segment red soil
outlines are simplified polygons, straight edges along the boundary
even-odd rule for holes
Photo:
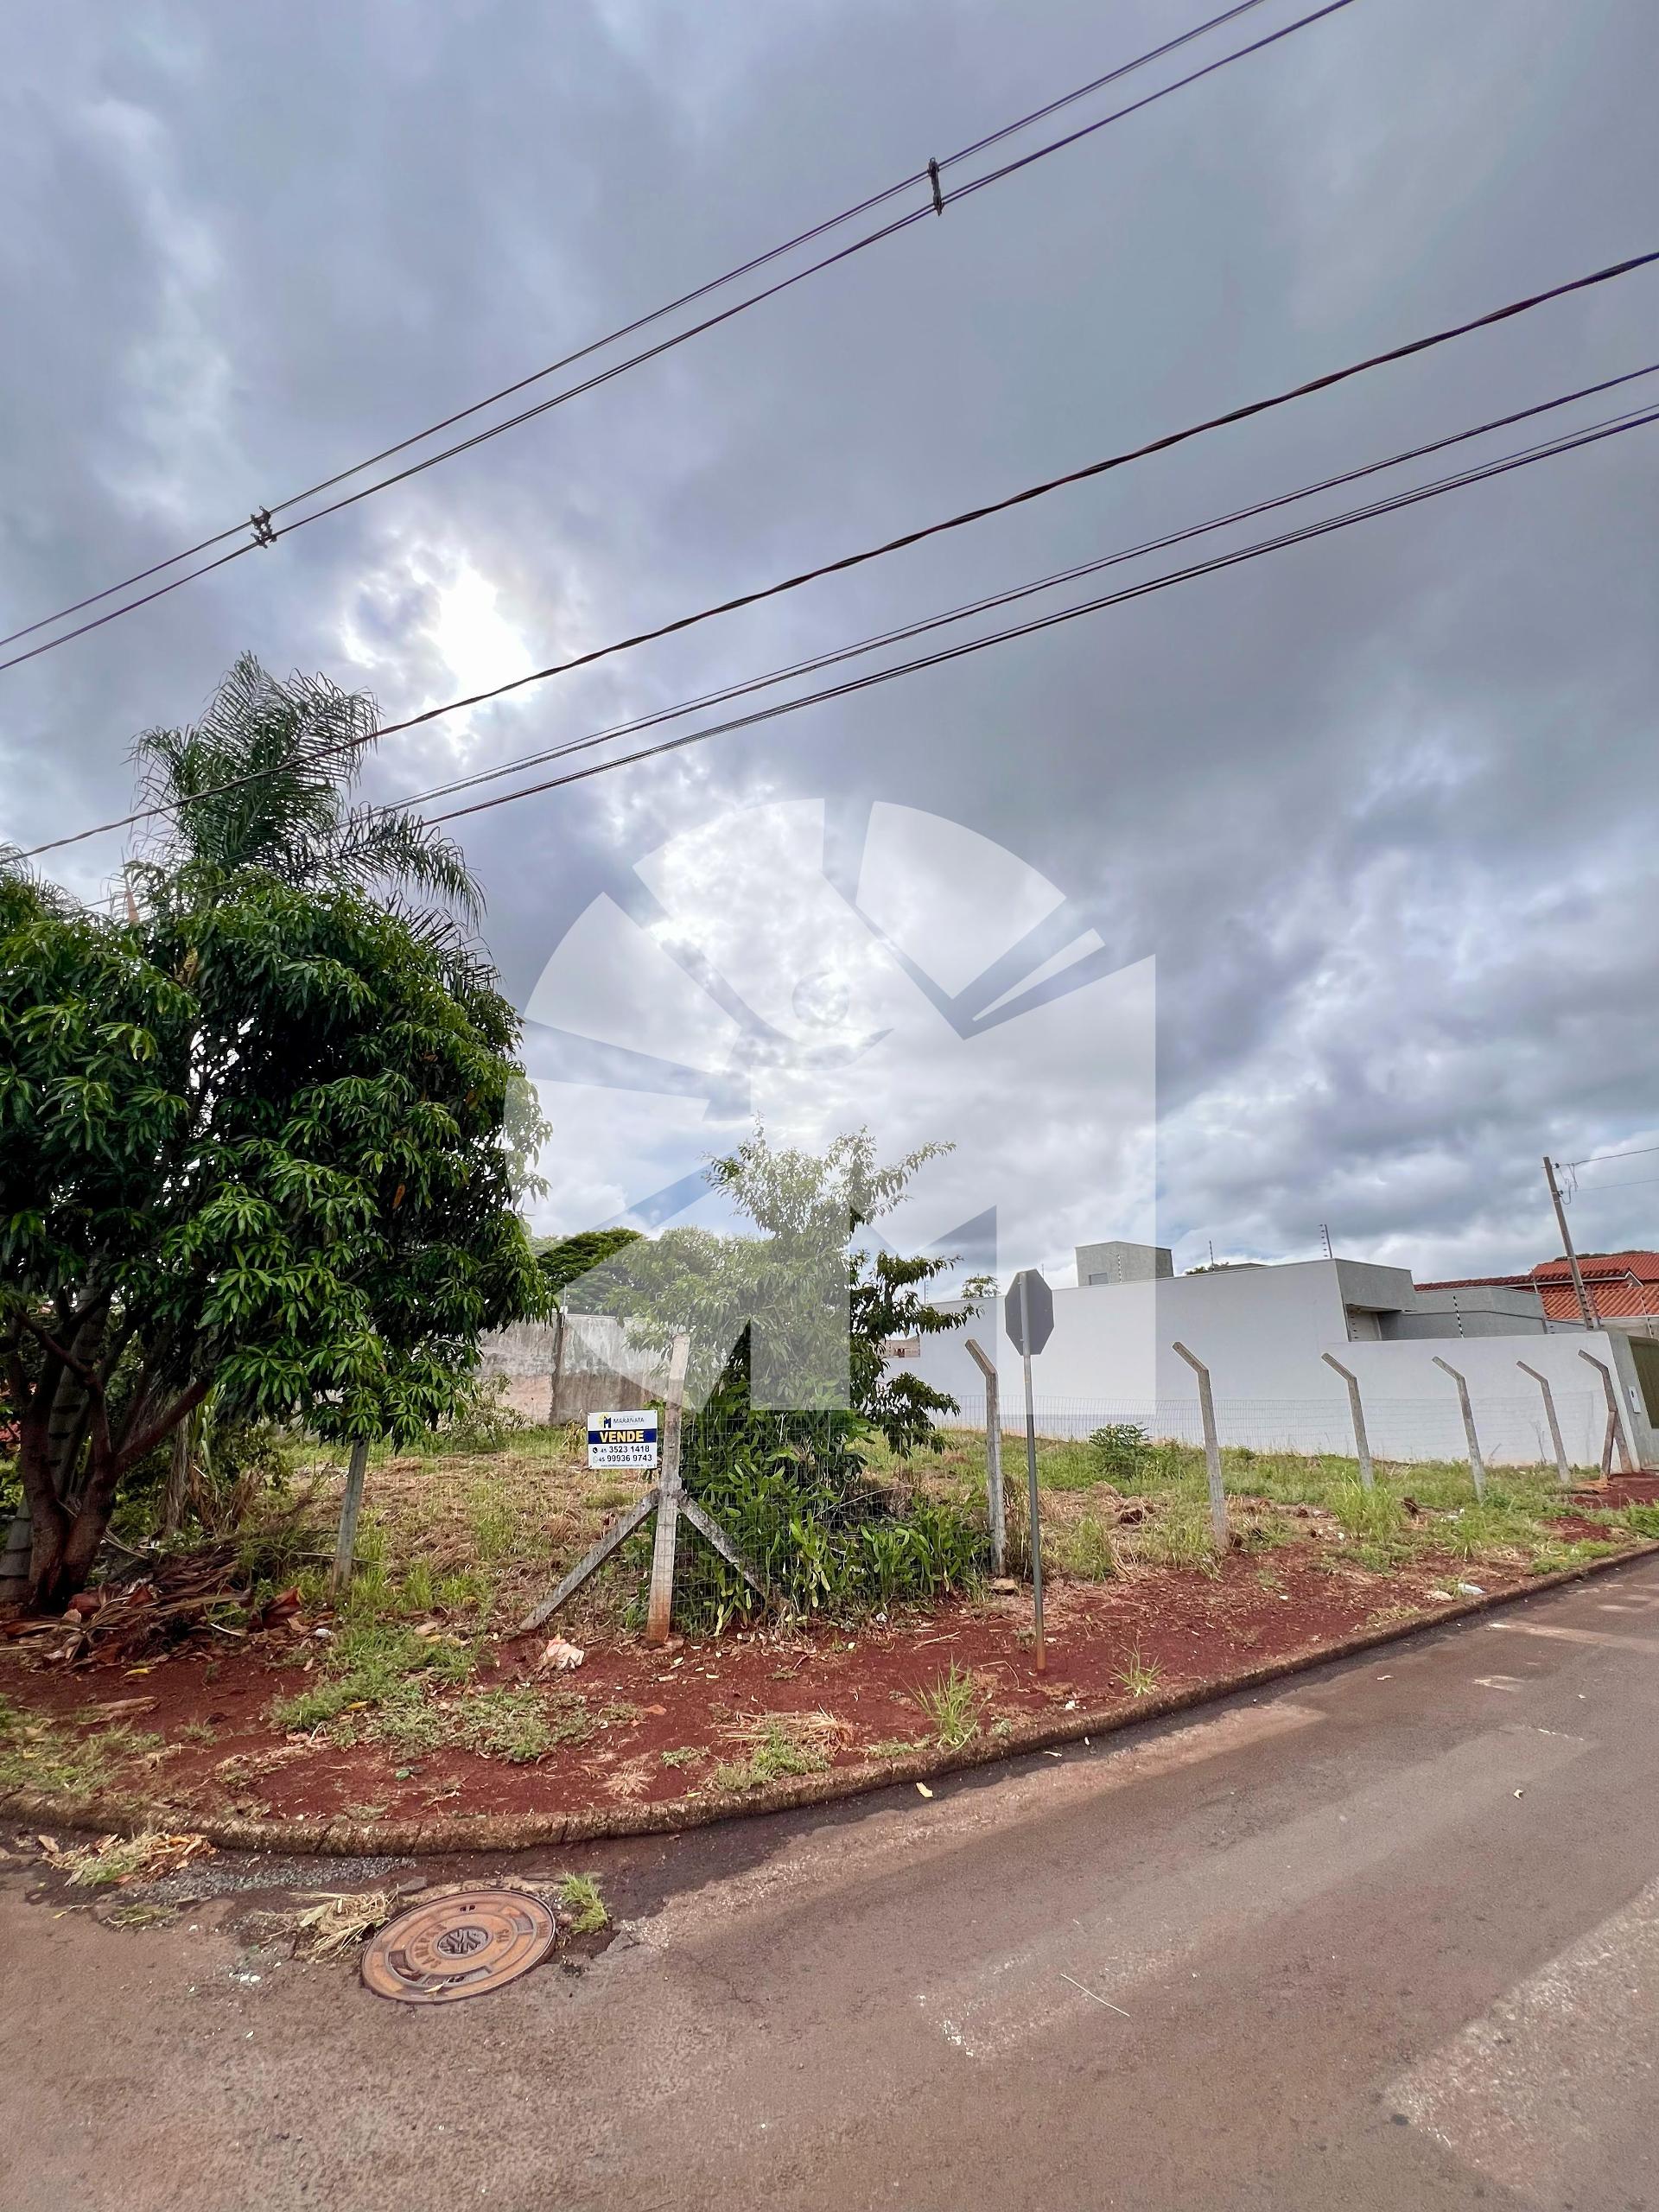
[[[841,1726],[819,1737],[832,1765],[861,1764],[879,1742],[924,1742],[931,1732],[916,1697],[954,1666],[969,1670],[984,1697],[983,1726],[1070,1707],[1088,1712],[1133,1705],[1122,1677],[1133,1656],[1155,1674],[1159,1692],[1200,1684],[1329,1645],[1368,1625],[1435,1614],[1471,1582],[1493,1593],[1526,1584],[1525,1570],[1421,1561],[1383,1576],[1348,1565],[1326,1536],[1266,1554],[1231,1554],[1219,1576],[1155,1569],[1101,1586],[1059,1580],[1047,1589],[1048,1673],[1038,1677],[1032,1662],[1029,1590],[852,1631],[742,1632],[655,1651],[635,1639],[589,1648],[581,1670],[537,1677],[542,1634],[497,1643],[479,1677],[485,1687],[543,1681],[551,1693],[580,1692],[594,1715],[625,1707],[589,1739],[522,1765],[453,1748],[422,1754],[284,1736],[268,1708],[317,1676],[298,1671],[298,1653],[323,1648],[281,1633],[211,1660],[198,1647],[143,1666],[56,1669],[16,1648],[3,1655],[5,1692],[41,1717],[93,1731],[119,1722],[163,1737],[170,1749],[150,1768],[130,1764],[111,1779],[112,1790],[142,1797],[186,1827],[194,1814],[331,1815],[353,1808],[412,1822],[440,1811],[557,1813],[685,1798],[706,1785],[717,1763],[743,1757],[742,1729],[770,1714],[828,1715]],[[664,1765],[661,1754],[689,1746],[703,1754],[683,1765]],[[194,1723],[213,1727],[212,1743],[191,1742],[180,1732]]]

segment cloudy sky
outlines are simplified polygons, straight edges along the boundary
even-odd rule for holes
[[[1521,1267],[1556,1249],[1538,1162],[1656,1142],[1656,426],[1027,640],[455,824],[488,892],[486,928],[556,1127],[541,1218],[572,1230],[668,1191],[751,1103],[787,1129],[868,1120],[884,1138],[957,1142],[931,1210],[939,1233],[997,1204],[1003,1257],[1063,1266],[1074,1238],[1156,1232],[1179,1262],[1342,1250],[1440,1274]],[[371,690],[392,718],[623,635],[1656,245],[1657,14],[1642,0],[1355,0],[1355,4],[517,430],[0,677],[0,837],[27,845],[123,809],[135,732],[191,718],[239,649]],[[25,5],[0,33],[1,628],[29,622],[382,447],[1202,19],[1202,0],[953,0],[273,5]],[[1659,273],[1643,273],[927,546],[386,743],[365,780],[388,798],[749,677],[1659,359]],[[1659,1154],[1580,1175],[1576,1234],[1588,1246],[1659,1240]],[[1239,24],[1011,145],[1015,153],[1294,17],[1270,0]],[[100,892],[125,849],[118,835],[54,857],[63,880]],[[1519,429],[1377,480],[1382,490],[1526,442]],[[1550,419],[1567,428],[1632,404],[1659,378]],[[1019,992],[1058,962],[1055,999],[1027,1014]],[[1155,973],[1156,1185],[1147,1131]]]

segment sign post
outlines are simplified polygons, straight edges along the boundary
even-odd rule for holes
[[[546,1599],[540,1601],[519,1624],[518,1634],[540,1627],[654,1510],[658,1516],[653,1548],[646,1640],[655,1645],[665,1642],[670,1632],[679,1519],[683,1516],[711,1547],[734,1567],[764,1600],[769,1595],[765,1586],[718,1522],[683,1490],[680,1471],[684,1385],[690,1351],[689,1336],[676,1336],[671,1350],[662,1429],[661,1470],[658,1479],[607,1529]],[[653,1408],[596,1414],[588,1420],[588,1465],[594,1466],[641,1468],[654,1471],[658,1468],[658,1419]]]
[[[1052,1292],[1039,1269],[1024,1269],[1015,1275],[1005,1302],[1005,1325],[1009,1339],[1021,1354],[1024,1382],[1030,1528],[1030,1545],[1033,1593],[1034,1665],[1038,1674],[1046,1673],[1039,1495],[1037,1470],[1032,1357],[1046,1344],[1053,1327]]]

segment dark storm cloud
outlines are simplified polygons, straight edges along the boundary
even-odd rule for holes
[[[682,822],[749,796],[861,792],[957,817],[1027,858],[1080,900],[1120,958],[1159,957],[1164,1236],[1243,1252],[1312,1249],[1325,1218],[1349,1248],[1443,1269],[1523,1263],[1551,1246],[1535,1163],[1651,1127],[1655,452],[1651,430],[737,740],[461,824],[490,892],[490,942],[520,995],[593,890]],[[192,713],[238,649],[372,684],[393,715],[752,584],[1646,246],[1656,162],[1645,107],[1659,26],[1638,0],[1563,10],[1541,0],[1359,0],[1359,4],[550,416],[0,680],[0,833],[26,842],[119,808],[132,732]],[[14,14],[0,102],[6,326],[0,612],[25,621],[435,416],[1196,18],[1197,8],[948,5],[678,9],[600,7],[157,7]],[[375,790],[402,791],[1317,477],[1650,358],[1659,279],[1641,276],[950,540],[401,742],[370,771]],[[1653,1238],[1652,1190],[1602,1202],[1603,1242]],[[90,888],[120,857],[113,840],[64,862]],[[1233,42],[1293,13],[1278,0]],[[1056,1145],[1056,1179],[1090,1172]]]

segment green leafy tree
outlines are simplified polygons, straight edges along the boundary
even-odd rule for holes
[[[550,1293],[556,1300],[572,1283],[640,1239],[639,1231],[624,1228],[587,1230],[563,1237],[537,1239],[534,1247],[541,1272]]]
[[[691,1337],[690,1383],[695,1396],[731,1388],[741,1368],[743,1395],[799,1411],[841,1409],[858,1427],[875,1428],[899,1454],[934,1441],[933,1414],[956,1410],[956,1400],[887,1362],[887,1344],[957,1328],[963,1319],[931,1306],[925,1288],[954,1264],[949,1258],[905,1255],[886,1249],[868,1231],[899,1205],[919,1169],[950,1147],[931,1144],[892,1162],[880,1162],[867,1129],[840,1137],[821,1154],[773,1145],[759,1129],[731,1154],[711,1161],[707,1176],[760,1234],[722,1235],[700,1229],[673,1230],[653,1240],[637,1240],[584,1274],[569,1293],[572,1306],[625,1319],[659,1350],[681,1329]]]
[[[271,764],[234,825],[213,824],[220,799],[173,793],[181,824],[142,868],[138,914],[111,920],[0,868],[0,1358],[33,1533],[29,1597],[60,1605],[87,1580],[124,1483],[210,1392],[225,1416],[306,1420],[328,1438],[410,1440],[464,1405],[481,1331],[548,1310],[547,1294],[515,1207],[543,1132],[515,1062],[518,1018],[450,916],[392,905],[373,893],[394,881],[472,895],[460,858],[419,832],[398,849],[308,785],[317,721],[291,715],[246,662],[232,675],[248,709],[240,749],[230,719],[214,726],[215,758],[195,789]]]

